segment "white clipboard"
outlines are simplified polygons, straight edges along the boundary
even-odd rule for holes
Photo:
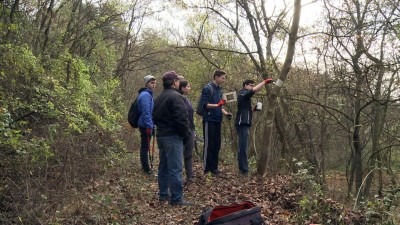
[[[223,93],[222,99],[226,100],[226,103],[234,102],[237,101],[237,94],[234,90],[234,92]]]

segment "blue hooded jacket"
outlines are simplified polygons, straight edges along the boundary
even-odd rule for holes
[[[222,92],[221,87],[217,86],[214,82],[210,82],[203,88],[202,93],[200,98],[200,102],[203,108],[205,109],[206,113],[204,113],[203,118],[203,122],[216,122],[221,123],[222,121],[222,108],[220,107],[211,109],[207,109],[206,106],[208,103],[213,104],[217,104],[222,98]],[[211,86],[212,89],[213,87],[213,91],[210,90],[210,87],[207,87],[207,85]]]
[[[138,122],[138,126],[142,128],[149,128],[153,129],[154,125],[152,117],[152,113],[154,105],[153,95],[153,91],[147,88],[142,88],[139,90],[138,103],[138,110],[140,115],[139,118]]]

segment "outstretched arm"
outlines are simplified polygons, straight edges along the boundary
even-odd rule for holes
[[[260,83],[254,87],[253,86],[253,91],[256,92],[260,91],[265,85],[273,82],[274,80],[270,78],[268,78],[264,80]]]

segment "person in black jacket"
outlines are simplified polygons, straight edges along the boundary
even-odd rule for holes
[[[156,133],[159,150],[158,182],[159,188],[159,198],[160,202],[169,200],[170,205],[191,205],[191,203],[183,201],[182,168],[182,164],[183,147],[190,135],[188,115],[184,98],[178,91],[180,81],[178,75],[175,71],[171,71],[164,74],[162,79],[164,89],[162,93],[154,100],[153,119],[157,129]]]
[[[251,97],[257,92],[261,90],[264,85],[273,82],[273,80],[269,78],[263,81],[256,86],[254,80],[245,80],[243,83],[243,89],[239,93],[237,101],[238,108],[236,118],[235,124],[239,139],[238,160],[238,164],[240,173],[244,175],[248,175],[248,168],[247,147],[249,134],[252,121],[252,114]]]

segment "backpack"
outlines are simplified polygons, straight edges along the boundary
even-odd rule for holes
[[[204,112],[205,114],[206,109],[203,108],[201,104],[201,94],[197,105],[196,111],[196,115],[197,114],[201,116],[203,116]],[[212,97],[214,89],[213,88],[210,84],[208,84],[204,86],[210,89],[210,94]]]
[[[203,211],[199,219],[198,225],[261,225],[266,224],[261,215],[261,206],[255,206],[252,202],[248,201],[243,201],[245,202],[225,205],[216,206],[210,209]]]
[[[138,128],[138,121],[140,116],[138,108],[138,96],[131,105],[128,114],[128,121],[132,128]]]

